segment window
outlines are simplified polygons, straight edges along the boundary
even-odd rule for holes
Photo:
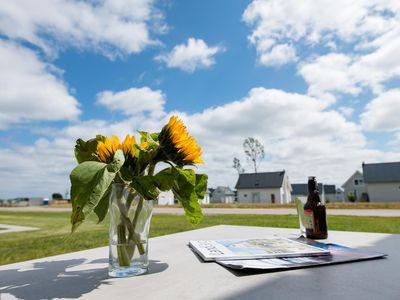
[[[356,186],[360,186],[364,185],[363,179],[355,179],[354,182],[355,187]]]

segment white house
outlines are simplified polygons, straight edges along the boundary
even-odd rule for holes
[[[338,188],[336,188],[336,202],[343,202],[345,201],[344,192],[342,189]]]
[[[35,198],[29,198],[28,202],[28,206],[38,206],[43,205],[44,201],[45,198],[41,197],[37,197]]]
[[[166,192],[161,192],[158,199],[158,204],[161,205],[173,205],[174,203],[174,196],[172,191],[168,191]]]
[[[218,186],[217,188],[213,190],[210,196],[210,203],[234,203],[235,199],[235,194],[229,187],[225,186]]]
[[[358,201],[369,198],[368,197],[367,188],[364,182],[364,178],[362,173],[361,172],[357,170],[354,174],[350,176],[342,186],[344,190],[344,198],[346,202],[351,197],[355,197],[355,200]]]
[[[363,163],[362,168],[363,166],[364,181],[367,187],[369,201],[374,202],[400,202],[400,162],[390,162],[388,163],[373,163],[367,164]]]
[[[272,203],[285,204],[291,202],[291,192],[292,188],[287,175],[285,171],[279,171],[277,172],[252,173],[240,174],[236,186],[238,203]]]

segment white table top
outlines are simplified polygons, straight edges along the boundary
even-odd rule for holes
[[[290,229],[222,225],[149,239],[150,273],[142,276],[118,279],[108,277],[108,247],[104,247],[3,266],[0,267],[0,299],[97,299],[233,299],[375,299],[400,299],[400,235],[330,231],[328,241],[348,246],[386,253],[388,257],[383,259],[272,273],[252,274],[241,276],[215,263],[204,263],[187,247],[188,240],[196,239],[258,238],[275,235],[294,237],[298,236],[298,230]]]

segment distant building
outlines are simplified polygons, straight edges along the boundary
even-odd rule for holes
[[[349,198],[354,197],[355,200],[358,201],[364,200],[368,198],[367,188],[364,182],[364,178],[362,173],[358,170],[350,176],[342,186],[344,190],[344,200],[349,202]]]
[[[161,205],[173,205],[174,203],[174,195],[172,191],[168,191],[166,192],[161,192],[158,198],[158,204]]]
[[[280,171],[276,172],[250,173],[240,174],[236,184],[237,194],[237,199],[238,203],[274,203],[283,204],[291,202],[291,192],[292,188],[287,175],[285,171]]]
[[[210,203],[234,203],[235,199],[235,193],[229,187],[225,186],[218,186],[216,189],[212,190],[211,194],[210,195]]]
[[[400,162],[390,162],[388,163],[372,163],[368,164],[364,163],[362,165],[364,177],[364,181],[367,187],[369,201],[374,202],[396,202],[400,201]]]
[[[344,195],[344,191],[342,189],[338,188],[336,188],[336,202],[341,202],[345,201]]]
[[[39,197],[35,197],[37,198],[29,198],[28,202],[28,206],[39,206],[44,204],[44,200],[48,198]]]
[[[334,185],[323,185],[324,193],[325,202],[333,202],[337,201],[336,188],[336,186]]]
[[[296,198],[303,197],[307,197],[308,195],[308,184],[306,183],[298,183],[294,184],[291,184],[292,189],[291,194],[291,201],[294,202]],[[324,187],[322,183],[318,183],[318,190],[322,201],[325,201],[324,196]]]

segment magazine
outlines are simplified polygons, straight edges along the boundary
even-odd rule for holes
[[[235,260],[269,258],[294,257],[315,256],[330,255],[329,251],[320,247],[316,247],[290,239],[279,237],[269,237],[271,238],[253,239],[242,239],[220,240],[195,240],[189,241],[189,246],[206,261]]]
[[[351,262],[381,258],[387,256],[387,254],[376,252],[365,251],[351,248],[336,244],[328,244],[320,243],[302,238],[301,237],[298,241],[310,244],[316,247],[329,251],[330,255],[307,257],[280,258],[268,259],[235,260],[230,260],[218,261],[219,264],[234,269],[242,269],[240,270],[251,269],[266,270],[271,272],[292,269],[303,268],[323,265],[327,265]]]

